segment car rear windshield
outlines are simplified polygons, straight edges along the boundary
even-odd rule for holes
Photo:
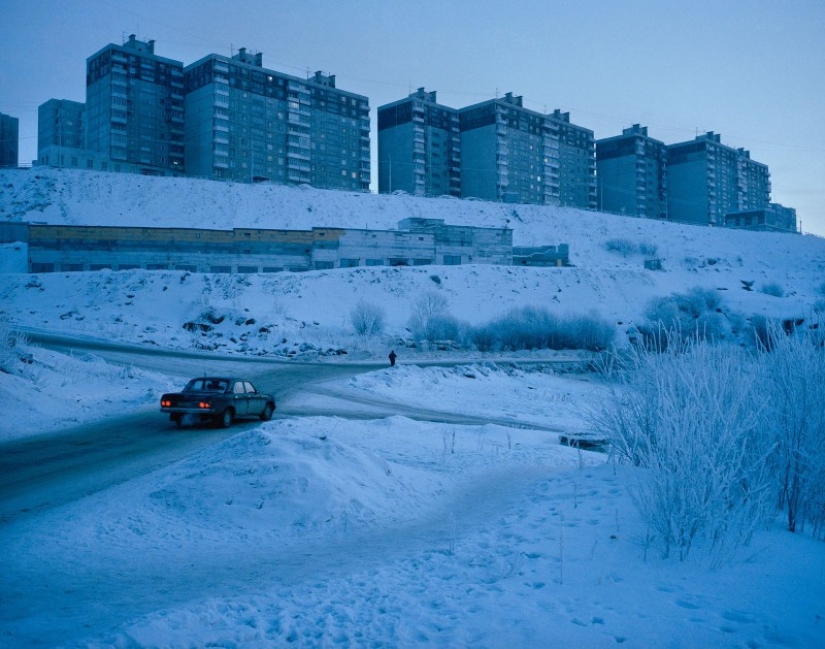
[[[211,392],[225,392],[228,387],[228,380],[201,378],[191,380],[186,387],[184,391]]]

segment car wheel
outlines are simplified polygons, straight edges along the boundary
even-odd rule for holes
[[[231,409],[226,409],[220,416],[217,422],[220,428],[228,428],[232,425],[233,413]]]
[[[178,414],[174,414],[170,416],[171,421],[179,428],[182,427],[183,423],[182,420],[182,416]]]
[[[272,404],[268,403],[263,410],[260,415],[260,419],[263,421],[268,421],[272,418],[274,407]]]

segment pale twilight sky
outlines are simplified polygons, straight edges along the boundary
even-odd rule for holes
[[[693,139],[698,132],[715,131],[726,145],[750,149],[752,158],[770,166],[773,201],[796,208],[803,230],[825,236],[825,2],[821,0],[531,0],[243,0],[0,0],[0,112],[20,118],[20,162],[27,163],[37,157],[37,106],[51,98],[85,101],[85,59],[109,43],[120,43],[131,34],[156,41],[155,54],[189,64],[210,53],[230,55],[240,47],[263,53],[264,67],[301,77],[316,70],[337,75],[337,87],[367,96],[371,106],[373,150],[377,141],[375,109],[422,87],[437,91],[439,102],[457,108],[512,92],[524,96],[524,107],[541,112],[558,108],[570,112],[572,122],[594,130],[596,138],[613,136],[634,123],[648,126],[650,135],[668,144]],[[374,160],[373,187],[378,186]]]

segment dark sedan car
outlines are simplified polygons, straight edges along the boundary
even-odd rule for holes
[[[240,379],[220,377],[204,377],[190,380],[181,392],[163,394],[161,398],[161,412],[168,413],[171,421],[179,426],[190,423],[208,421],[225,428],[229,427],[234,418],[257,417],[264,421],[270,420],[276,407],[274,397],[258,391],[250,381]]]

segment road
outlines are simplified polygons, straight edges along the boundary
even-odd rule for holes
[[[0,445],[0,524],[72,502],[173,463],[255,424],[238,422],[230,430],[204,427],[178,429],[152,407],[118,417]],[[469,424],[498,423],[511,426],[519,423],[504,418],[492,420],[429,409],[413,408],[339,391],[323,383],[384,367],[384,362],[300,362],[251,357],[245,358],[210,353],[171,351],[145,346],[119,344],[28,330],[27,334],[33,343],[61,351],[76,353],[92,353],[108,361],[187,377],[210,373],[249,377],[259,389],[275,395],[277,406],[276,417],[322,415],[361,419],[400,415],[419,420]],[[310,405],[293,397],[308,392],[315,394]],[[428,365],[456,365],[459,361],[424,361]]]

